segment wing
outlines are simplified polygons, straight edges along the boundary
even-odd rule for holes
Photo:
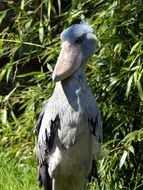
[[[89,123],[91,132],[92,136],[91,134],[92,142],[92,151],[94,158],[92,162],[92,166],[91,171],[88,177],[89,182],[91,182],[92,178],[92,177],[97,178],[99,184],[100,179],[98,177],[97,169],[96,165],[96,161],[100,155],[101,153],[102,143],[103,139],[102,124],[100,113],[98,107],[97,108],[96,113],[97,111],[96,117],[89,120]]]
[[[36,142],[36,155],[39,166],[38,168],[39,170],[39,185],[44,187],[45,190],[51,190],[52,186],[52,181],[49,175],[48,170],[48,154],[51,149],[54,142],[55,135],[58,129],[59,123],[59,117],[54,111],[53,115],[50,109],[51,109],[48,102],[47,101],[39,116],[36,126],[36,130],[35,130],[37,135]]]
[[[92,152],[94,156],[94,159],[97,160],[101,152],[101,148],[103,139],[102,124],[100,113],[98,108],[97,107],[97,112],[95,117],[90,119],[89,122],[91,132],[92,136],[91,134],[92,140]]]
[[[95,136],[98,142],[101,143],[102,143],[103,139],[102,124],[100,113],[98,108],[97,110],[97,113],[95,118],[90,120],[90,125],[91,131],[93,136]]]
[[[46,106],[47,105],[45,105],[41,112],[39,116],[36,124],[35,131],[36,135],[38,136],[41,126],[42,120],[45,112]],[[48,102],[47,101],[47,103],[48,103]]]

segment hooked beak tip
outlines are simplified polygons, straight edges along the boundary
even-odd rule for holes
[[[54,73],[53,72],[52,79],[54,82],[59,82],[60,81],[60,77],[58,76]]]

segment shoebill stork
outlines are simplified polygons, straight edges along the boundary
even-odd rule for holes
[[[96,101],[90,90],[84,75],[84,69],[89,58],[94,54],[96,47],[96,38],[90,25],[83,21],[82,23],[73,25],[62,32],[60,37],[61,39],[61,50],[51,78],[56,82],[53,94],[46,103],[38,119],[36,128],[37,134],[36,153],[39,165],[39,177],[40,185],[43,186],[44,190],[86,190],[87,179],[91,172],[94,160],[96,160],[100,154],[102,139],[102,130],[100,114]]]

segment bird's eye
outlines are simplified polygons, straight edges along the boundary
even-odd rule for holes
[[[78,38],[75,40],[75,44],[78,44],[82,43],[83,38],[82,40],[82,38]]]

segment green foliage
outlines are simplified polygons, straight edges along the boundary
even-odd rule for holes
[[[16,159],[9,159],[2,154],[0,157],[1,160],[0,165],[0,189],[3,190],[21,190],[19,189],[26,190],[40,190],[38,187],[37,178],[38,178],[36,174],[36,165],[34,164],[32,164],[36,162],[34,161],[33,163],[29,164],[19,164]]]
[[[98,171],[100,180],[98,188],[97,183],[92,182],[91,189],[111,190],[114,189],[130,189],[136,190],[143,188],[143,156],[142,152],[143,146],[143,132],[142,128],[143,122],[143,41],[143,4],[142,0],[128,0],[124,1],[116,0],[112,1],[100,0],[74,1],[48,0],[34,1],[30,0],[12,1],[9,0],[0,2],[0,103],[0,148],[1,155],[0,164],[3,168],[1,171],[1,176],[0,189],[8,189],[9,182],[5,188],[6,182],[6,176],[12,181],[16,189],[36,189],[36,181],[35,177],[32,173],[36,172],[34,161],[34,128],[36,120],[45,100],[50,96],[54,88],[54,84],[51,80],[51,74],[59,52],[60,46],[59,34],[65,28],[81,19],[87,19],[93,28],[99,40],[99,47],[96,53],[88,64],[86,73],[90,87],[96,98],[102,113],[104,136],[103,154],[98,164]],[[23,185],[18,187],[16,180],[20,171],[21,165],[25,170],[22,169],[21,177]],[[9,173],[9,167],[16,168],[16,172]],[[26,182],[26,173],[31,177]],[[10,159],[14,161],[9,165]]]

